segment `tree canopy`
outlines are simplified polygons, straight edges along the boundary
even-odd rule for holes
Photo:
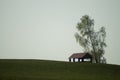
[[[103,56],[105,52],[104,48],[107,46],[105,42],[106,34],[105,27],[102,27],[98,30],[100,31],[95,31],[94,26],[94,19],[91,19],[88,15],[84,15],[80,20],[82,21],[80,22],[78,22],[76,28],[78,29],[78,33],[75,33],[75,37],[77,42],[83,47],[85,51],[91,53],[93,57],[93,62],[98,63],[105,63],[106,61],[106,60]]]

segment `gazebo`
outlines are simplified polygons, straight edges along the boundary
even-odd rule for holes
[[[88,62],[92,62],[92,55],[88,53],[76,53],[72,54],[69,58],[69,62],[76,62],[76,59],[78,59],[77,62],[82,62],[87,61]]]

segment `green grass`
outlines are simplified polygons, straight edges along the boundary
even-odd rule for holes
[[[120,66],[118,65],[102,64],[98,64],[82,63],[75,63],[63,62],[55,61],[39,60],[0,60],[0,80],[120,80]]]

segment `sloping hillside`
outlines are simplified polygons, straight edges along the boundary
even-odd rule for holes
[[[120,66],[116,65],[97,64],[83,63],[77,63],[61,62],[55,61],[33,60],[0,60],[0,80],[120,80]]]

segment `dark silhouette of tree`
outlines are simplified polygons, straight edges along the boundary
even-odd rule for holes
[[[86,52],[90,52],[92,54],[93,58],[92,62],[93,61],[95,63],[103,63],[103,61],[106,62],[106,60],[104,57],[105,61],[103,60],[102,59],[103,56],[105,52],[104,48],[107,46],[105,42],[106,34],[105,27],[101,27],[99,31],[95,31],[94,28],[94,20],[89,17],[88,15],[84,15],[80,20],[82,21],[80,23],[79,21],[76,27],[78,29],[78,33],[75,34],[76,41],[80,43],[79,44],[83,47]]]

